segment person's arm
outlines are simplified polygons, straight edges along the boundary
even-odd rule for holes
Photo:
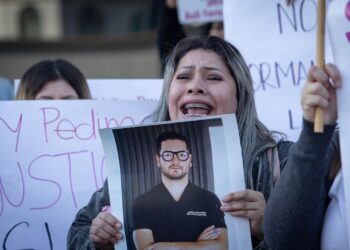
[[[145,250],[184,250],[182,249],[191,250],[195,250],[199,249],[204,250],[222,250],[229,249],[228,246],[228,239],[227,232],[226,228],[215,228],[211,229],[213,230],[212,236],[207,236],[210,238],[200,240],[200,239],[194,242],[161,242],[153,244],[145,248]]]
[[[329,85],[329,78],[333,79],[336,88],[340,86],[340,78],[337,69],[332,65],[327,65],[325,71],[315,67],[310,70],[308,76],[308,82],[303,89],[302,96],[302,103],[304,118],[304,126],[300,136],[296,144],[291,147],[287,164],[282,172],[281,177],[272,191],[267,206],[263,224],[265,235],[265,240],[268,246],[272,249],[315,249],[319,248],[320,235],[322,228],[323,218],[327,204],[327,189],[328,185],[327,180],[328,173],[331,163],[331,159],[329,153],[330,149],[330,142],[334,131],[336,118],[336,108],[335,89]],[[313,133],[313,122],[316,106],[324,108],[325,128],[324,133]]]
[[[113,244],[117,239],[122,238],[118,231],[117,223],[120,224],[118,220],[111,214],[107,212],[101,212],[102,208],[110,205],[107,180],[105,181],[103,188],[95,192],[89,201],[88,205],[79,210],[69,230],[67,238],[67,249],[113,249]],[[111,234],[116,236],[112,237]]]
[[[154,244],[154,239],[153,235],[152,230],[148,229],[137,229],[133,231],[133,238],[135,246],[137,250],[141,250],[146,249],[153,244]]]

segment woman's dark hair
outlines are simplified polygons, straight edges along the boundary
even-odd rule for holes
[[[34,100],[37,95],[48,82],[58,80],[64,80],[75,90],[78,95],[79,99],[91,99],[91,95],[87,84],[86,79],[79,69],[68,61],[61,59],[54,60],[47,60],[41,61],[35,64],[28,69],[21,78],[19,86],[16,95],[16,100]]]

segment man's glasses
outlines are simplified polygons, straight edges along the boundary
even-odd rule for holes
[[[175,153],[176,155],[178,160],[183,161],[189,160],[188,159],[190,154],[186,151],[175,151],[177,152],[171,151],[164,151],[161,155],[161,156],[163,160],[168,162],[173,160],[174,158]]]

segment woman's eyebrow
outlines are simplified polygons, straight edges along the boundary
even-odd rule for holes
[[[222,72],[222,71],[219,67],[207,66],[202,67],[206,70],[213,70]]]
[[[222,72],[222,71],[219,67],[209,66],[204,66],[200,68],[203,68],[205,70],[210,71],[214,70]],[[192,69],[196,67],[195,65],[187,65],[183,66],[178,68],[179,69]]]

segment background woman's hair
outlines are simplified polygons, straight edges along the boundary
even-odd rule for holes
[[[21,79],[16,95],[16,100],[34,100],[37,95],[48,82],[58,80],[64,80],[75,90],[78,95],[79,99],[91,99],[91,95],[85,78],[79,69],[68,61],[61,59],[54,60],[47,60],[41,61],[31,66],[24,74]]]
[[[274,133],[268,130],[260,121],[257,114],[254,98],[254,92],[251,75],[247,65],[239,51],[231,44],[217,37],[208,37],[206,38],[186,38],[180,41],[168,57],[164,75],[164,82],[162,94],[157,108],[154,114],[154,120],[159,121],[170,120],[168,109],[169,91],[171,83],[179,63],[182,58],[190,51],[198,49],[215,52],[221,57],[235,81],[237,85],[237,99],[238,105],[236,113],[241,143],[244,168],[247,187],[259,190],[270,190],[271,179],[270,172],[263,169],[270,166],[266,150],[276,146],[276,142],[273,137]],[[253,176],[257,172],[259,176]],[[255,169],[253,174],[253,167],[259,169]]]

